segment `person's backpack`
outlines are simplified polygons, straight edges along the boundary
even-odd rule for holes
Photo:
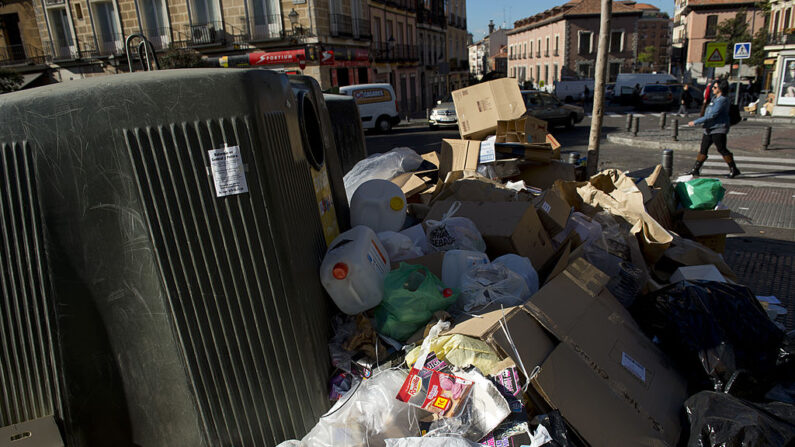
[[[731,126],[735,125],[743,120],[740,114],[739,107],[738,105],[734,104],[730,104],[729,115],[729,122]]]

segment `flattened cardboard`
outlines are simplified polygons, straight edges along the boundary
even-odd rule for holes
[[[445,253],[443,252],[437,252],[420,257],[403,260],[392,264],[390,269],[395,270],[399,268],[400,263],[404,263],[412,265],[422,265],[428,268],[428,270],[439,278],[441,278],[443,261]]]
[[[555,137],[551,134],[547,133],[545,137],[545,141],[551,145],[554,150],[560,149],[561,145]]]
[[[399,175],[391,180],[391,182],[399,186],[403,192],[407,199],[423,191],[428,188],[427,183],[413,173],[405,173]]]
[[[689,235],[696,237],[719,235],[744,233],[743,228],[730,217],[730,210],[683,210],[681,217],[681,222]]]
[[[455,215],[459,217],[466,217],[472,220],[480,232],[487,246],[487,252],[491,259],[509,253],[515,253],[529,258],[534,266],[541,266],[553,255],[555,250],[549,237],[543,227],[535,209],[530,202],[461,202],[461,207]],[[426,219],[440,220],[446,211],[450,209],[451,201],[442,201],[434,204]]]
[[[556,180],[573,181],[576,179],[576,170],[573,164],[564,163],[553,159],[549,164],[530,164],[523,166],[520,173],[514,180],[524,180],[527,185],[543,189],[546,189],[552,186]]]
[[[446,178],[447,174],[451,172],[469,170],[473,171],[477,169],[480,146],[480,141],[448,139],[443,139],[439,159],[439,179],[443,182]]]
[[[550,144],[545,143],[500,143],[495,146],[496,151],[505,154],[509,154],[516,157],[531,161],[536,161],[542,163],[548,163],[552,160],[560,157],[559,152],[555,152]]]
[[[521,117],[526,111],[525,104],[517,83],[512,79],[502,78],[464,88],[452,92],[461,137],[465,139],[482,139],[496,131],[498,121],[515,119]]]
[[[643,335],[628,312],[604,287],[607,277],[582,259],[578,259],[522,306],[494,311],[457,324],[451,332],[477,337],[487,341],[499,351],[511,356],[528,373],[539,367],[531,382],[534,388],[553,408],[557,408],[585,440],[592,445],[614,445],[675,446],[681,430],[679,412],[687,395],[685,382],[651,341]],[[507,328],[512,344],[506,336],[503,326]]]

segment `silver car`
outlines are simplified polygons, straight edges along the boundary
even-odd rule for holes
[[[429,119],[429,127],[433,128],[445,126],[457,126],[457,117],[453,101],[447,102],[440,102],[437,106],[432,109]]]
[[[527,111],[526,113],[547,122],[549,126],[562,125],[571,128],[582,120],[585,114],[582,107],[562,103],[558,98],[548,93],[534,90],[524,90],[521,93],[525,101]]]

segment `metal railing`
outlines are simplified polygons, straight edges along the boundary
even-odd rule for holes
[[[251,16],[250,21],[248,35],[248,40],[253,41],[278,40],[283,38],[284,32],[282,20],[282,16],[278,14],[273,15]]]
[[[95,53],[96,55],[101,56],[118,55],[124,52],[124,37],[120,34],[113,34],[106,36],[101,35],[97,36],[97,47]]]
[[[542,57],[541,56],[541,52],[542,51],[538,50],[537,49],[535,57],[538,58]]]
[[[418,61],[418,48],[416,45],[398,44],[390,44],[387,42],[377,42],[372,42],[372,48],[377,59],[392,61]]]
[[[768,35],[767,43],[769,44],[778,45],[795,44],[795,34],[775,33],[777,34],[772,34]]]
[[[351,17],[346,15],[340,14],[330,14],[331,24],[330,28],[330,32],[332,36],[352,36],[353,34],[352,24]]]
[[[42,49],[22,44],[17,45],[11,45],[4,48],[0,48],[0,65],[4,66],[11,65],[29,65],[44,64],[46,61],[46,57],[44,52]]]
[[[172,40],[170,27],[160,27],[162,28],[141,29],[141,34],[149,40],[155,50],[167,49]]]
[[[426,24],[438,26],[443,27],[446,25],[446,17],[442,14],[437,14],[427,9],[420,7],[417,11],[417,24]]]
[[[77,47],[74,45],[67,45],[63,46],[57,45],[51,45],[50,42],[43,42],[43,50],[47,58],[51,60],[65,60],[74,59],[78,56]]]
[[[383,3],[396,8],[403,9],[409,11],[415,11],[417,8],[417,0],[387,0]]]
[[[559,50],[557,49],[555,49],[553,53],[554,56],[559,56]]]
[[[185,25],[185,36],[183,36],[185,43],[189,46],[201,46],[216,45],[225,42],[225,36],[224,23],[221,21],[215,21],[199,24]]]
[[[356,26],[354,30],[354,38],[369,40],[372,36],[370,25],[370,20],[358,18],[354,20]]]
[[[550,52],[549,50],[545,50],[544,55],[544,57],[548,57],[550,56]]]

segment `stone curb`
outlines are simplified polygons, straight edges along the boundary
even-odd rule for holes
[[[608,134],[606,138],[610,142],[616,144],[643,148],[648,149],[656,149],[660,150],[664,149],[687,150],[698,151],[701,143],[692,143],[677,141],[655,141],[634,137],[619,136],[614,134]]]
[[[795,118],[779,117],[752,117],[748,116],[750,117],[745,117],[745,120],[749,122],[759,123],[780,124],[795,124]]]

